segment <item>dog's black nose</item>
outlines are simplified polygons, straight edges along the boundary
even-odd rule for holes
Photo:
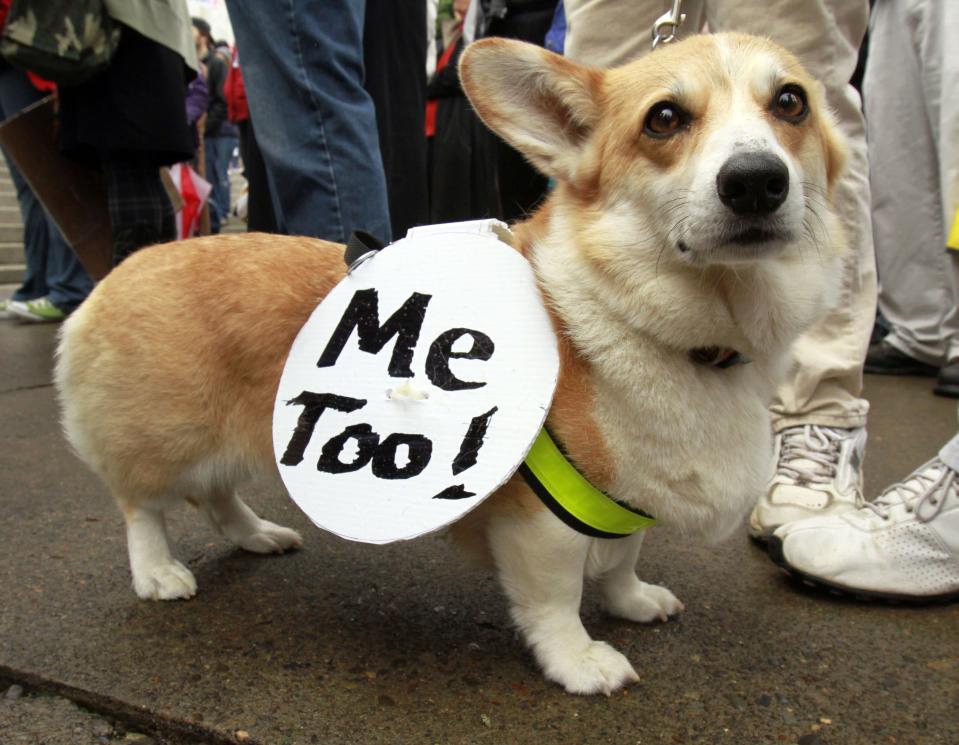
[[[717,179],[717,190],[721,201],[737,215],[752,216],[768,215],[775,211],[785,200],[789,190],[789,174],[787,166],[778,156],[768,153],[743,153],[729,158],[720,170]]]

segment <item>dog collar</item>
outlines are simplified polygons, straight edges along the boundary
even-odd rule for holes
[[[632,535],[655,524],[655,519],[643,512],[622,504],[595,487],[581,474],[560,449],[544,427],[540,432],[519,471],[527,483],[550,510],[568,526],[579,532],[592,537],[607,538],[620,538]]]
[[[736,365],[748,363],[750,360],[737,351],[731,348],[713,347],[703,347],[693,349],[689,351],[689,357],[692,362],[721,369],[725,369]]]

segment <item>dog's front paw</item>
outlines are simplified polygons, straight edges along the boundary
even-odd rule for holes
[[[626,657],[605,642],[593,641],[584,649],[571,653],[567,650],[554,653],[549,660],[541,660],[547,678],[563,686],[568,693],[587,695],[601,693],[607,695],[630,683],[638,682],[639,677]]]
[[[260,520],[257,530],[237,540],[238,545],[248,551],[261,554],[276,553],[282,553],[287,550],[301,547],[303,543],[301,535],[296,531],[273,523],[266,520]]]
[[[194,596],[197,590],[196,581],[191,571],[178,561],[174,560],[170,563],[160,564],[144,569],[134,571],[133,583],[136,594],[142,599],[162,600],[179,599],[188,599]]]
[[[655,620],[666,621],[671,616],[675,616],[684,610],[683,604],[666,587],[639,582],[627,591],[616,594],[611,593],[605,597],[606,610],[612,615],[636,622],[647,623]]]

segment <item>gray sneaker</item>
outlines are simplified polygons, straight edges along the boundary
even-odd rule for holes
[[[769,483],[767,491],[759,500],[749,519],[749,535],[756,539],[765,541],[782,525],[809,517],[835,515],[855,509],[862,504],[862,464],[866,441],[865,428],[848,429],[811,425],[801,425],[784,429],[776,435],[775,446],[776,472]]]

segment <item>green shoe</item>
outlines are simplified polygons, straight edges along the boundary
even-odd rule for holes
[[[12,319],[16,317],[10,309],[11,300],[9,298],[0,300],[0,320],[5,319]]]
[[[9,311],[19,319],[30,322],[43,323],[59,322],[65,319],[67,314],[50,302],[47,297],[26,301],[9,301]]]

